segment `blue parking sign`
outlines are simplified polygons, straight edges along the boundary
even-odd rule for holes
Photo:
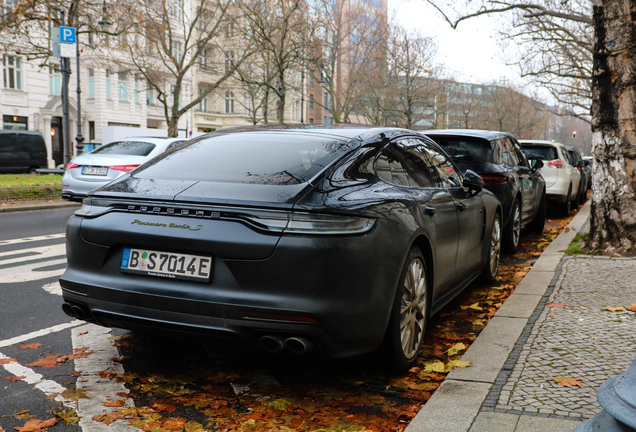
[[[71,27],[65,27],[61,26],[60,29],[60,42],[63,43],[76,43],[76,29]]]

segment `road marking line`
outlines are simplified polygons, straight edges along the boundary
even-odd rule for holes
[[[86,347],[92,352],[88,357],[74,360],[75,370],[81,374],[81,378],[77,382],[77,389],[84,389],[89,399],[79,399],[77,407],[77,412],[80,417],[79,424],[84,431],[97,432],[126,432],[139,431],[139,429],[129,424],[127,420],[117,420],[109,425],[92,420],[93,416],[102,415],[108,412],[114,412],[116,408],[106,408],[102,404],[109,400],[118,400],[123,399],[116,393],[121,392],[128,393],[124,383],[119,383],[114,380],[100,377],[99,372],[108,371],[123,375],[124,369],[122,363],[115,363],[111,359],[119,356],[118,350],[107,338],[112,329],[90,324],[72,329],[72,341],[74,349]],[[136,407],[133,398],[128,398],[124,400],[128,407]]]
[[[57,245],[54,245],[28,249],[21,249],[13,251],[3,252],[0,253],[0,257],[22,254],[26,251],[36,253],[36,255],[25,256],[14,258],[3,259],[0,263],[3,266],[7,264],[45,258],[55,256],[61,256],[66,254],[65,244],[61,244]]]
[[[22,238],[6,240],[0,240],[0,246],[30,242],[46,240],[64,238],[66,233],[60,233],[58,234],[54,234],[32,237]]]
[[[1,269],[0,272],[1,276],[0,283],[5,284],[16,283],[39,280],[52,277],[58,277],[64,273],[65,269],[61,269],[45,271],[34,271],[35,269],[45,267],[66,263],[66,258],[61,258],[42,262],[26,264],[24,265]]]
[[[62,296],[63,294],[61,286],[59,282],[60,281],[57,281],[52,283],[46,284],[42,286],[43,289],[51,294],[56,295]]]
[[[72,401],[65,398],[60,394],[66,390],[66,388],[54,381],[43,379],[42,375],[33,371],[33,370],[16,362],[12,362],[2,365],[8,372],[16,376],[24,376],[23,381],[29,384],[33,384],[48,396],[56,394],[55,400],[63,403],[67,408],[75,408],[75,403]],[[10,358],[0,353],[0,359]]]
[[[0,341],[0,347],[4,347],[19,343],[21,343],[35,338],[44,336],[71,328],[85,323],[85,321],[75,320],[70,322],[57,325],[44,329],[36,331],[2,341]]]

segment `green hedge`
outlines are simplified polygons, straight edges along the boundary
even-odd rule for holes
[[[62,189],[61,187],[49,186],[34,186],[32,187],[20,187],[0,188],[0,203],[27,201],[45,201],[61,199]]]

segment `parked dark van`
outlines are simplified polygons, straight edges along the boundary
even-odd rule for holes
[[[42,134],[39,132],[32,131],[0,130],[0,173],[34,173],[37,168],[46,168],[48,164],[46,146]]]

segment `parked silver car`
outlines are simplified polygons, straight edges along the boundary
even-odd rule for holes
[[[174,138],[155,138],[135,137],[113,142],[102,146],[90,152],[76,157],[68,164],[62,182],[62,199],[74,201],[80,201],[85,198],[88,192],[104,185],[126,173],[133,170],[142,164],[167,150],[184,142],[184,139]]]
[[[539,170],[545,180],[546,186],[546,195],[548,204],[556,204],[560,209],[563,216],[569,215],[571,210],[571,203],[573,202],[578,204],[580,199],[584,199],[584,197],[579,197],[579,184],[581,180],[581,175],[578,169],[573,165],[567,150],[563,144],[557,142],[537,140],[519,140],[528,159],[539,159],[544,162],[544,166]]]

